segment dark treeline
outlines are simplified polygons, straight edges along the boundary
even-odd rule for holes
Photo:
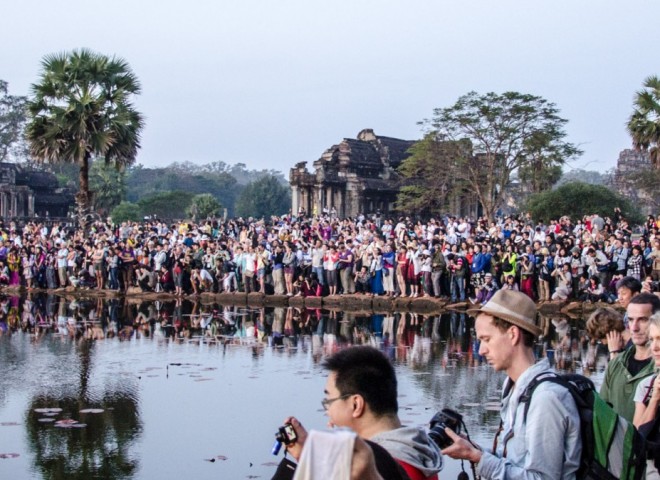
[[[188,162],[176,162],[164,167],[149,168],[139,164],[120,172],[98,160],[90,167],[90,185],[94,193],[94,207],[97,212],[117,216],[119,220],[140,220],[129,216],[156,216],[160,218],[179,218],[195,215],[198,219],[211,215],[222,215],[226,209],[229,216],[259,216],[269,215],[273,212],[286,213],[290,207],[290,194],[287,180],[280,171],[270,169],[250,170],[242,163],[231,165],[219,161],[201,165]],[[67,186],[78,189],[78,167],[71,164],[60,164],[47,166],[57,175],[60,186]],[[212,204],[198,202],[195,196],[212,195]],[[266,205],[255,205],[253,198],[266,198]]]

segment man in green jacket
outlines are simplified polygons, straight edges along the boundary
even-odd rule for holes
[[[649,320],[652,315],[660,310],[660,298],[652,294],[642,293],[632,298],[626,310],[629,322],[632,345],[622,352],[616,351],[609,353],[618,355],[608,363],[600,393],[601,397],[612,405],[615,411],[623,417],[632,422],[635,407],[633,397],[637,386],[640,381],[654,372],[655,367],[648,342],[649,338]]]

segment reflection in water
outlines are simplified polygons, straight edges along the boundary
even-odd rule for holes
[[[93,404],[79,397],[54,397],[47,395],[35,397],[30,403],[26,423],[29,447],[34,455],[34,465],[43,477],[55,480],[74,479],[131,479],[138,468],[138,460],[130,451],[140,431],[140,424],[136,399],[126,392],[114,391],[108,393]],[[39,421],[43,414],[34,411],[45,406],[62,408],[62,412],[57,418],[68,418],[77,419],[85,424],[85,428],[60,429]],[[97,406],[104,411],[100,414],[79,412],[91,405]]]
[[[147,390],[168,408],[176,408],[178,390],[169,391],[186,372],[188,358],[194,354],[199,363],[211,358],[230,364],[237,348],[248,347],[252,363],[247,365],[232,363],[232,372],[224,371],[213,378],[228,380],[215,387],[213,400],[241,418],[241,405],[258,385],[253,382],[264,369],[265,351],[286,358],[302,372],[270,371],[260,384],[283,381],[294,387],[280,394],[279,404],[293,405],[305,389],[295,382],[313,381],[322,384],[320,364],[323,358],[350,344],[365,344],[381,348],[394,363],[403,389],[408,389],[400,402],[404,421],[422,426],[439,408],[452,407],[463,413],[471,435],[482,439],[491,438],[498,419],[497,409],[483,407],[497,400],[502,377],[485,366],[474,331],[474,320],[460,311],[431,316],[408,312],[377,314],[293,308],[256,308],[195,303],[184,300],[161,302],[142,302],[123,299],[79,299],[42,295],[0,298],[0,363],[16,367],[0,378],[0,408],[5,406],[8,392],[23,390],[29,393],[23,407],[27,444],[33,471],[42,478],[60,479],[79,478],[153,478],[153,471],[141,472],[148,458],[138,452],[151,449],[145,442],[159,449],[159,434],[146,434],[155,428],[139,412],[159,409],[152,397],[148,404],[140,390],[149,385],[161,390]],[[559,369],[576,370],[587,375],[603,370],[606,360],[601,346],[586,341],[581,321],[559,316],[540,319],[545,333],[535,350],[539,356],[547,356]],[[167,364],[167,373],[153,384],[141,383],[135,372],[116,371],[133,362],[124,355],[139,354],[139,365],[169,362],[166,348],[181,356],[179,362]],[[61,407],[55,419],[71,418],[87,425],[83,428],[58,429],[34,409]],[[264,411],[267,433],[285,416],[299,411]],[[210,379],[210,370],[223,369],[221,362],[187,377],[196,382]],[[221,478],[220,474],[189,466],[192,478]],[[204,436],[203,427],[188,428],[182,423],[174,436],[163,441],[169,444],[177,441],[182,429]],[[236,465],[224,478],[241,478],[256,472]],[[322,388],[316,387],[307,393],[316,404]],[[237,428],[225,415],[216,423]],[[79,413],[88,408],[104,409],[102,413]],[[272,467],[262,467],[261,476],[267,477]],[[212,444],[223,437],[211,431]],[[211,451],[207,455],[232,453],[227,450]],[[201,421],[211,413],[200,410]],[[301,369],[301,358],[311,362]],[[189,409],[185,413],[195,420],[195,413]],[[145,344],[155,346],[144,354]],[[250,373],[239,375],[247,367]],[[170,412],[158,412],[165,418]],[[322,423],[322,413],[315,413]]]

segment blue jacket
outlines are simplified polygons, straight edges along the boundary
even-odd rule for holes
[[[471,273],[479,273],[483,272],[490,271],[490,263],[491,255],[489,254],[479,253],[474,255],[472,260],[471,269]]]

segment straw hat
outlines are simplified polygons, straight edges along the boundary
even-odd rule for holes
[[[479,308],[467,310],[469,314],[476,315],[482,313],[496,317],[519,327],[537,336],[541,335],[543,330],[536,325],[536,316],[537,312],[535,303],[524,293],[506,289],[508,290],[498,290],[488,302]]]

